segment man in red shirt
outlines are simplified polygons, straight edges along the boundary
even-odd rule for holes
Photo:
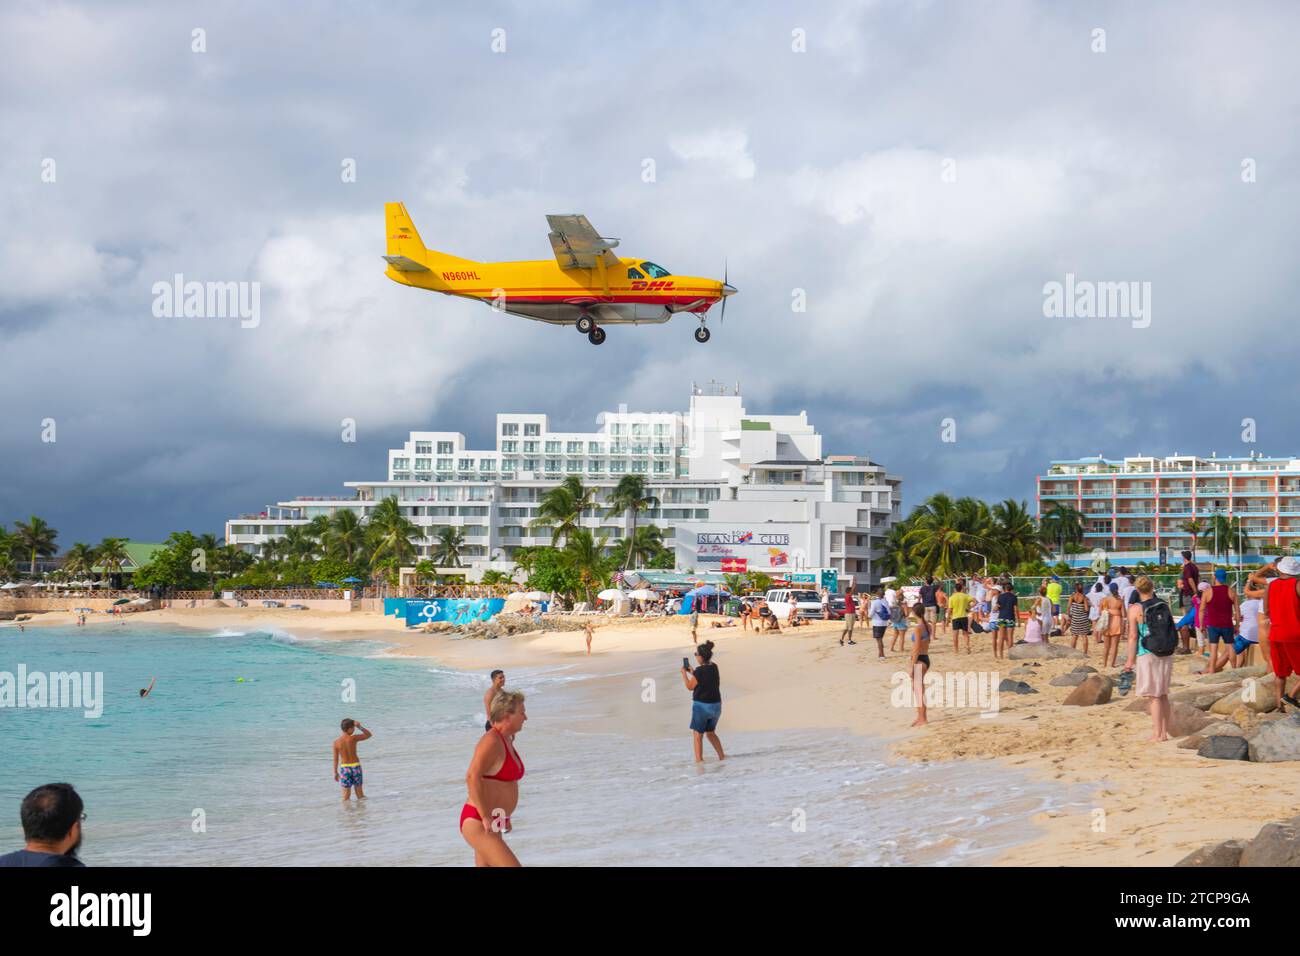
[[[849,644],[857,644],[853,639],[853,631],[856,618],[856,607],[852,587],[846,589],[845,598],[845,607],[842,632],[840,636],[840,645],[844,646],[846,638]]]
[[[1183,550],[1182,555],[1184,562],[1182,568],[1179,588],[1180,596],[1179,605],[1181,609],[1197,595],[1199,587],[1199,567],[1192,561],[1193,553],[1189,550]]]
[[[1277,562],[1278,577],[1269,582],[1263,601],[1263,612],[1269,623],[1269,642],[1271,662],[1276,681],[1278,710],[1284,712],[1283,702],[1300,709],[1300,701],[1285,692],[1287,679],[1293,673],[1300,674],[1300,560],[1287,555]]]

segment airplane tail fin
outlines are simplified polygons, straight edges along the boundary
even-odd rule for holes
[[[453,267],[457,264],[472,262],[427,248],[421,238],[403,204],[399,202],[390,202],[385,204],[387,247],[385,258],[394,270],[405,273],[430,272],[436,267]]]

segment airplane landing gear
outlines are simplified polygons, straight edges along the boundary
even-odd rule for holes
[[[694,333],[694,337],[696,341],[702,344],[708,342],[710,338],[710,331],[702,324]]]
[[[592,325],[587,337],[593,345],[600,345],[606,340],[606,334],[605,330],[597,326]]]
[[[580,333],[589,335],[595,326],[594,321],[590,315],[584,313],[576,320],[575,327]]]

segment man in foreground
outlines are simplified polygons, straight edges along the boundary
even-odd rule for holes
[[[41,786],[28,793],[21,804],[20,815],[26,844],[24,849],[0,856],[0,867],[84,867],[83,863],[76,857],[82,841],[82,824],[85,818],[83,801],[72,786],[66,783],[54,783]]]

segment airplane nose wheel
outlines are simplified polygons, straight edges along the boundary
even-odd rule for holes
[[[710,338],[710,333],[706,326],[701,325],[694,333],[694,337],[696,341],[702,344],[708,342]]]
[[[594,345],[600,345],[606,340],[606,333],[604,329],[593,325],[588,333],[588,340]]]
[[[576,321],[575,325],[578,331],[583,334],[589,335],[595,326],[592,317],[586,314],[582,314]]]

